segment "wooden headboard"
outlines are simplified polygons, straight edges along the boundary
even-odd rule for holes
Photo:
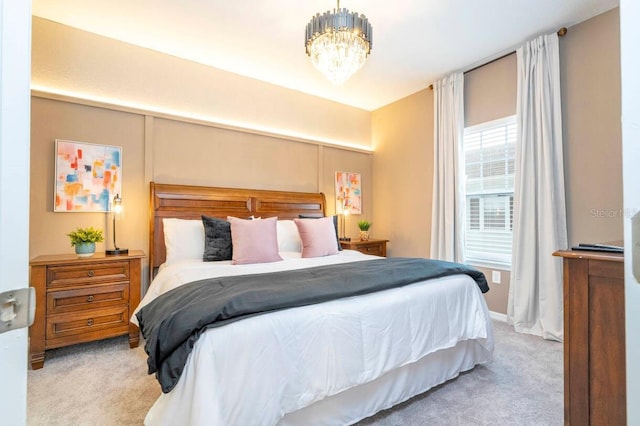
[[[149,247],[150,259],[150,279],[153,278],[158,267],[165,262],[166,253],[162,218],[199,219],[204,215],[225,219],[229,216],[245,218],[254,215],[260,217],[271,217],[276,216],[281,219],[290,219],[297,218],[299,214],[314,216],[325,216],[326,199],[323,193],[310,193],[194,186],[166,184],[150,182],[150,243]]]

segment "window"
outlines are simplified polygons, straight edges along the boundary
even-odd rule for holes
[[[465,128],[464,139],[466,216],[465,226],[466,230],[465,258],[471,262],[486,262],[510,265],[513,224],[513,205],[514,165],[516,134],[516,124],[515,115],[501,119]]]

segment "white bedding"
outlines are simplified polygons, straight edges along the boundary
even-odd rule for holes
[[[490,361],[493,350],[492,328],[485,301],[475,282],[467,275],[456,275],[362,296],[349,298],[257,316],[206,331],[196,343],[178,383],[170,393],[161,395],[147,415],[145,424],[242,425],[271,425],[297,418],[295,413],[302,413],[327,401],[352,394],[351,389],[365,384],[383,383],[395,371],[421,366],[431,357],[459,348],[460,363],[440,370],[431,366],[427,386],[415,391],[423,391],[452,377],[478,363]],[[170,265],[162,269],[152,283],[140,306],[145,305],[162,293],[185,283],[212,276],[256,273],[372,259],[377,257],[346,250],[334,256],[301,260],[298,253],[282,253],[284,262],[248,265],[231,265],[226,262],[187,262]],[[412,396],[393,391],[377,397],[375,406],[361,410],[346,410],[338,420],[328,420],[326,424],[350,423]],[[410,374],[404,379],[408,387],[412,382]],[[310,420],[299,414],[297,421]]]

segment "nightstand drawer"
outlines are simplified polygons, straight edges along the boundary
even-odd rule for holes
[[[366,241],[358,240],[341,241],[340,243],[343,249],[355,250],[368,255],[373,255],[377,256],[386,257],[387,256],[386,245],[388,240],[375,239],[371,239]]]
[[[48,292],[47,297],[47,312],[50,314],[58,314],[90,309],[97,309],[120,305],[127,304],[129,299],[129,287],[128,283],[121,283],[121,284],[98,286],[70,290],[52,291]]]
[[[114,262],[94,263],[90,265],[74,265],[52,266],[47,269],[48,278],[47,281],[47,287],[59,287],[83,285],[101,282],[108,282],[129,281],[129,261],[121,261],[119,262]]]
[[[365,254],[380,256],[382,256],[382,246],[378,244],[376,245],[358,247],[357,250]]]
[[[109,331],[116,333],[128,331],[129,317],[129,310],[127,305],[98,310],[84,311],[73,313],[49,316],[46,320],[46,331],[47,347],[54,347],[60,343],[64,343],[64,338],[68,337],[86,334],[87,340],[91,340],[92,334],[98,334],[103,337],[107,337]],[[75,342],[82,341],[82,337],[80,340],[74,337]]]

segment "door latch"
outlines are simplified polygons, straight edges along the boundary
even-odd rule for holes
[[[29,287],[0,293],[0,333],[29,326],[33,324],[35,313],[35,288]]]

